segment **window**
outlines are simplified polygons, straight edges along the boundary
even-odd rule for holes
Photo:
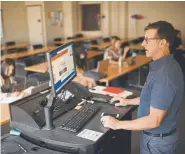
[[[100,30],[100,21],[98,15],[99,17],[100,11],[100,4],[83,4],[85,5],[81,5],[82,17],[82,23],[81,25],[82,31],[96,31]]]

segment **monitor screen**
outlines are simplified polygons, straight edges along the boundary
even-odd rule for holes
[[[74,61],[73,52],[72,43],[70,42],[55,49],[49,53],[48,54],[48,63],[52,87],[54,94],[54,95],[59,93],[60,90],[69,82],[76,76],[76,67]]]

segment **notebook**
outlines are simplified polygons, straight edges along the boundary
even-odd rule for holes
[[[113,97],[116,96],[120,96],[124,98],[129,97],[127,96],[133,95],[133,93],[129,91],[119,88],[115,87],[108,87],[100,86],[96,86],[91,89],[89,89],[90,92],[104,95],[108,95]]]

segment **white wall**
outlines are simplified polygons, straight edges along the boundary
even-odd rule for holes
[[[51,12],[59,11],[63,11],[62,6],[62,2],[60,1],[53,2],[51,1],[46,1],[44,2],[45,10],[45,18],[46,22],[45,24],[46,26],[47,40],[48,45],[53,45],[54,43],[54,38],[60,37],[64,37],[64,25],[60,26],[56,25],[50,25],[49,22],[48,13]]]
[[[2,15],[3,21],[2,20],[3,32],[4,35],[2,39],[1,37],[1,41],[2,45],[6,44],[4,43],[10,41],[14,41],[17,43],[27,43],[29,42],[28,31],[27,16],[27,12],[24,2],[8,2],[2,1],[4,2],[1,2]]]
[[[136,36],[135,27],[135,20],[132,19],[131,16],[132,15],[137,13],[142,15],[146,17],[142,20],[139,20],[137,23],[137,30],[138,36],[143,36],[144,34],[144,29],[148,24],[148,23],[157,21],[162,20],[168,21],[168,22],[172,23],[175,28],[180,30],[182,34],[183,42],[184,44],[185,42],[185,2],[150,2],[144,1],[146,2],[128,2],[128,28],[128,33],[129,37],[134,37]]]

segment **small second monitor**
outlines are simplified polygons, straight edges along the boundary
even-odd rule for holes
[[[52,87],[52,90],[54,94],[54,96],[60,92],[64,86],[72,80],[76,75],[76,66],[74,62],[73,51],[72,43],[70,42],[55,49],[49,53],[47,54],[49,70]]]

